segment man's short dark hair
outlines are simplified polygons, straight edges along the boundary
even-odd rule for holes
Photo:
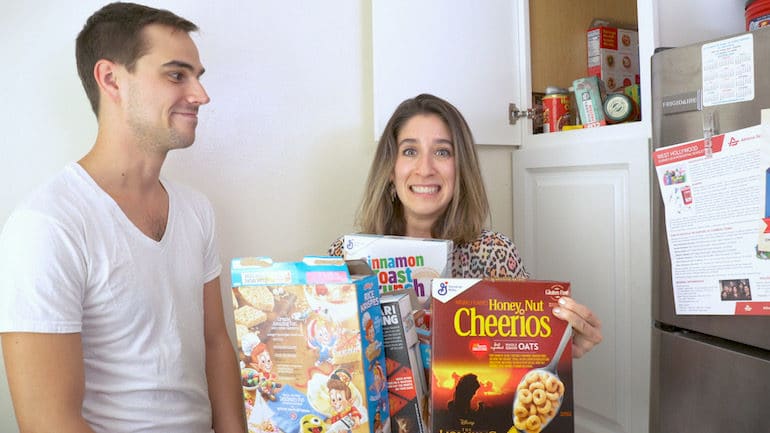
[[[88,19],[76,40],[76,58],[78,73],[93,110],[98,118],[99,102],[99,91],[93,72],[96,62],[102,59],[106,59],[126,67],[132,73],[138,59],[145,54],[149,48],[145,39],[142,35],[142,30],[149,24],[161,24],[187,32],[198,31],[197,25],[167,10],[157,9],[134,3],[116,2],[107,5],[97,11]]]

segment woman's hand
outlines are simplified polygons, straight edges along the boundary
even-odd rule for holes
[[[559,300],[559,306],[553,309],[553,313],[559,318],[569,322],[573,329],[573,357],[577,359],[581,357],[602,341],[601,322],[588,307],[578,303],[569,297],[561,297]]]

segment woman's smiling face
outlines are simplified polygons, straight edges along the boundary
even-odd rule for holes
[[[455,154],[451,135],[445,122],[437,114],[417,114],[405,122],[397,135],[398,153],[392,178],[398,196],[404,208],[404,214],[408,234],[409,227],[431,225],[437,221],[447,208],[453,197],[455,186]]]

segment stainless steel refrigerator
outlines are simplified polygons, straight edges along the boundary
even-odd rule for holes
[[[653,172],[652,200],[653,252],[651,417],[650,433],[770,432],[770,316],[676,315],[672,281],[672,270],[666,231],[664,207],[656,176]],[[702,46],[712,41],[657,51],[652,58],[652,100],[653,148],[667,146],[704,138],[708,133],[719,134],[760,124],[760,109],[770,108],[770,28],[752,31],[754,64],[754,98],[750,100],[703,107],[703,94],[714,89],[703,89]]]

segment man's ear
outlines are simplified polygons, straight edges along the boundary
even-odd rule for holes
[[[118,101],[120,98],[120,84],[118,79],[120,70],[120,66],[111,61],[104,59],[100,59],[94,66],[94,78],[102,94],[106,97],[114,101]]]

